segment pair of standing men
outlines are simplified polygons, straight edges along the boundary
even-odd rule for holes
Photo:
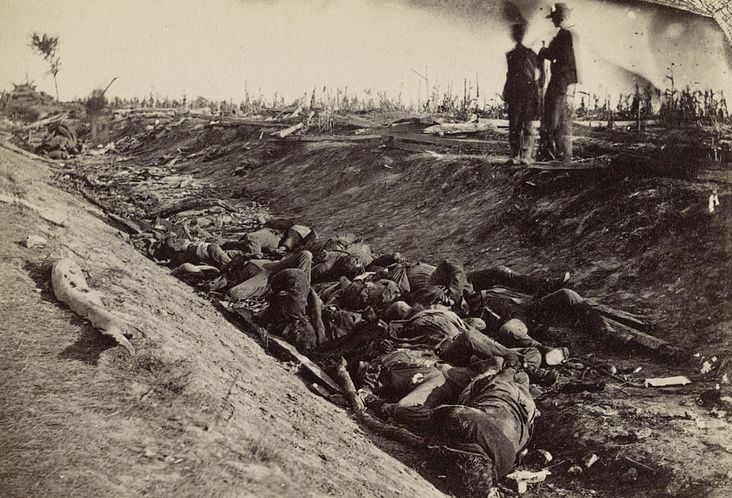
[[[525,22],[512,25],[512,35],[517,47],[507,53],[508,72],[503,97],[508,106],[509,122],[509,140],[511,151],[511,163],[516,164],[529,164],[533,153],[534,132],[532,123],[541,108],[541,118],[542,122],[539,153],[541,158],[570,161],[572,156],[572,112],[571,101],[574,91],[574,85],[578,82],[573,35],[567,28],[568,7],[563,3],[557,3],[552,6],[549,17],[559,31],[548,47],[542,47],[538,55],[532,50],[522,45],[526,27]],[[539,97],[539,88],[544,89],[544,63],[548,59],[551,63],[551,78],[544,94],[543,103]]]

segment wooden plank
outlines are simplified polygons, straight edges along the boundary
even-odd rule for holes
[[[451,147],[483,149],[488,148],[494,149],[496,145],[505,145],[507,141],[499,140],[480,140],[470,139],[450,138],[416,134],[395,134],[391,136],[396,140],[415,143],[429,144],[447,147]]]
[[[301,122],[287,128],[271,134],[271,136],[277,138],[282,139],[303,128],[304,124]]]
[[[378,127],[380,124],[373,121],[354,114],[349,113],[344,115],[338,114],[333,115],[333,119],[336,125],[353,127],[354,128],[367,128]]]
[[[337,376],[340,381],[346,397],[352,409],[357,415],[361,415],[365,410],[365,406],[357,391],[347,370],[347,361],[341,356],[337,368]]]
[[[495,131],[495,127],[493,124],[485,122],[475,122],[473,123],[447,123],[428,127],[423,130],[424,134],[447,135],[466,134],[479,133],[489,131]]]
[[[334,380],[309,358],[302,354],[293,346],[286,341],[270,334],[265,329],[254,322],[250,311],[245,309],[230,309],[227,304],[219,300],[214,299],[213,303],[224,315],[235,319],[235,324],[249,332],[257,335],[263,343],[264,347],[275,355],[282,358],[299,363],[303,371],[310,377],[319,382],[333,393],[341,393],[341,388]]]
[[[505,145],[506,141],[498,140],[482,140],[439,137],[414,133],[391,133],[385,130],[383,134],[351,135],[312,135],[288,136],[283,139],[271,139],[271,141],[284,142],[384,142],[388,145],[395,142],[410,143],[435,147],[458,148],[469,150],[496,152],[496,147]]]
[[[117,215],[111,212],[106,212],[107,216],[113,221],[124,228],[127,233],[132,234],[139,234],[145,231],[137,224],[132,221]]]
[[[220,121],[217,119],[205,124],[206,127],[215,128],[215,127],[224,128],[253,127],[265,130],[278,130],[289,127],[289,123],[281,123],[273,121],[271,122],[263,121],[247,120],[225,121]]]
[[[0,193],[0,202],[4,203],[20,205],[34,212],[42,218],[51,223],[60,227],[67,227],[66,219],[61,219],[59,211],[50,211],[31,203],[24,199]]]
[[[383,137],[380,135],[372,135],[312,135],[288,136],[283,139],[272,139],[273,142],[283,142],[281,141],[290,142],[353,142],[376,141],[380,141]]]
[[[609,318],[604,318],[605,322],[608,327],[609,334],[621,342],[625,343],[632,342],[651,350],[657,351],[661,349],[670,346],[668,342],[632,328]]]
[[[385,423],[373,417],[366,412],[365,406],[363,401],[360,397],[346,368],[346,361],[341,356],[337,371],[338,378],[341,382],[343,393],[355,415],[359,421],[377,433],[414,448],[423,448],[425,440],[421,437],[404,428]]]
[[[63,120],[63,119],[68,117],[68,112],[62,112],[55,115],[29,124],[21,128],[21,130],[25,130],[34,129],[59,121]]]
[[[285,356],[289,356],[291,360],[299,362],[303,370],[312,377],[313,377],[334,393],[340,393],[341,389],[335,381],[317,365],[304,355],[299,352],[295,347],[283,339],[269,334],[268,339],[268,348],[277,354],[281,354]]]
[[[642,331],[651,332],[656,328],[654,324],[647,321],[644,317],[617,309],[611,307],[600,303],[594,299],[589,298],[585,301],[598,311],[602,315],[615,321],[636,329]]]
[[[560,161],[538,162],[527,165],[527,168],[548,171],[566,171],[587,170],[606,169],[610,167],[610,166],[607,156],[601,156],[591,159],[585,159],[577,161],[565,163]]]

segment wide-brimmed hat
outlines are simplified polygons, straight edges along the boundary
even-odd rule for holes
[[[562,2],[558,2],[551,5],[550,12],[546,18],[552,18],[556,16],[560,16],[563,20],[571,10],[566,4]]]

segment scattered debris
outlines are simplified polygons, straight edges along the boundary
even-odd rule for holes
[[[570,393],[593,392],[601,392],[606,386],[605,382],[592,382],[570,381],[559,386],[558,390],[563,393]]]
[[[541,449],[536,449],[528,454],[525,459],[525,463],[529,465],[536,465],[542,467],[550,463],[553,459],[553,455],[549,451]]]
[[[652,434],[652,430],[648,428],[645,428],[637,430],[633,433],[637,441],[638,440],[643,440],[649,438]]]
[[[547,476],[551,475],[550,471],[546,469],[539,471],[519,470],[511,473],[506,476],[507,479],[514,482],[515,488],[519,494],[526,492],[527,488],[527,484],[530,484],[544,482]]]
[[[587,469],[588,469],[594,465],[599,459],[599,458],[596,454],[592,453],[584,456],[582,460],[582,463],[586,470]]]
[[[638,476],[638,472],[636,468],[632,467],[628,469],[621,475],[621,480],[626,483],[634,482],[636,481]]]
[[[720,205],[719,197],[717,192],[715,189],[710,195],[708,201],[708,212],[711,214],[715,212],[715,207]]]
[[[645,379],[644,383],[645,387],[659,387],[678,386],[682,386],[690,384],[691,382],[687,377],[683,376],[672,376],[674,377],[657,378],[653,378]]]
[[[568,468],[567,472],[569,475],[576,476],[581,474],[584,470],[584,469],[581,465],[577,464],[573,464]]]
[[[606,417],[614,417],[618,415],[618,411],[611,408],[603,405],[597,406],[590,406],[588,409],[589,412],[598,415]]]
[[[708,390],[704,392],[697,398],[696,402],[699,406],[710,407],[714,407],[719,406],[722,402],[721,390],[719,385],[716,385],[714,389]]]

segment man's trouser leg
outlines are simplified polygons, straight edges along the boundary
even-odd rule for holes
[[[521,112],[521,106],[519,102],[508,102],[509,133],[509,142],[511,158],[519,158],[521,149],[521,135],[522,131]]]
[[[474,330],[466,330],[451,340],[445,341],[436,353],[445,361],[456,366],[469,366],[472,355],[481,360],[489,359],[496,356],[505,359],[505,366],[517,366],[527,361],[526,354],[530,356],[529,360],[533,362],[535,355],[533,351],[537,352],[540,363],[541,354],[533,348],[511,349]]]
[[[422,382],[415,387],[411,392],[399,400],[397,404],[400,406],[423,406],[427,405],[427,401],[430,397],[435,398],[440,398],[445,397],[440,395],[447,381],[447,377],[440,369],[435,366],[430,368],[429,372],[425,373]]]
[[[572,142],[573,130],[572,116],[573,112],[571,100],[565,92],[562,99],[560,113],[560,119],[558,125],[556,137],[556,141],[561,159],[565,161],[571,161],[573,152]]]
[[[472,292],[472,288],[465,273],[464,268],[460,263],[449,260],[443,260],[437,267],[431,275],[429,279],[429,285],[436,286],[443,286],[448,288],[448,293],[451,298],[456,299],[460,298],[465,290]]]
[[[258,273],[241,283],[231,288],[227,294],[231,300],[242,301],[251,298],[260,297],[264,296],[269,286],[269,272],[266,270],[260,270]]]
[[[604,321],[599,313],[594,309],[576,292],[568,289],[563,289],[540,298],[529,306],[529,312],[537,321],[549,325],[555,323],[577,323],[593,334],[601,333],[604,328]]]
[[[406,426],[420,433],[430,433],[432,430],[431,420],[434,409],[423,406],[402,406],[395,404],[385,403],[381,409],[383,414],[389,417],[393,417],[397,422]]]
[[[282,270],[290,268],[295,268],[303,270],[307,277],[307,282],[309,286],[311,282],[312,254],[309,250],[302,250],[284,257],[280,261],[266,264],[265,268],[273,275]]]
[[[533,161],[533,151],[535,139],[535,130],[533,122],[533,112],[531,104],[525,102],[521,110],[521,127],[522,131],[521,152],[521,158],[522,162],[529,163]]]
[[[535,348],[540,351],[544,352],[553,349],[543,345],[543,344],[529,336],[527,327],[524,322],[518,319],[514,318],[503,324],[495,334],[494,338],[503,345],[510,348]]]
[[[208,259],[215,266],[220,269],[223,269],[229,266],[231,262],[231,257],[217,244],[211,243],[213,244],[208,245],[206,249]]]
[[[484,269],[471,272],[467,274],[468,281],[472,284],[473,288],[476,292],[489,289],[495,286],[504,286],[526,294],[533,294],[542,291],[542,285],[547,284],[545,279],[517,273],[504,266],[496,265]]]
[[[254,258],[263,258],[263,254],[261,244],[259,238],[255,235],[247,234],[240,240],[232,240],[224,242],[221,247],[227,250],[237,250],[241,251],[248,256]]]
[[[560,159],[560,154],[558,142],[560,124],[562,115],[566,92],[562,92],[558,85],[554,85],[550,82],[545,95],[546,146],[547,152],[556,159]]]
[[[518,355],[523,361],[523,363],[526,369],[537,368],[541,367],[542,361],[542,354],[538,348],[534,347],[526,347],[524,348],[512,348],[511,351]]]
[[[424,381],[417,386],[414,390],[398,402],[398,406],[417,406],[422,405],[428,407],[433,407],[453,402],[464,388],[468,385],[474,374],[467,369],[440,364],[433,367],[431,372],[425,375]]]

